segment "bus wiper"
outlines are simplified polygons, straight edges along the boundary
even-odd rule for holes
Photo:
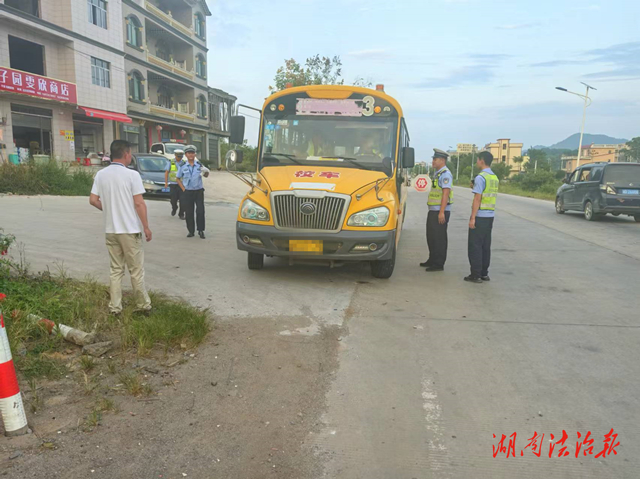
[[[334,156],[323,156],[322,159],[337,159],[347,161],[363,169],[367,170],[371,170],[371,168],[366,166],[361,163],[355,158],[350,157]]]
[[[262,160],[269,159],[273,159],[277,160],[278,158],[276,157],[283,157],[299,165],[301,164],[300,162],[296,160],[296,156],[295,155],[280,153],[269,153],[263,155]]]

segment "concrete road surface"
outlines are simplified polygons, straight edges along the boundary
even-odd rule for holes
[[[491,282],[478,285],[461,281],[468,272],[466,248],[471,192],[457,187],[449,231],[449,257],[444,273],[427,273],[417,264],[426,259],[425,224],[426,196],[410,192],[408,217],[394,275],[389,281],[372,279],[365,264],[334,269],[304,266],[291,267],[275,259],[267,260],[265,271],[248,272],[245,255],[234,248],[235,206],[210,201],[207,212],[207,240],[186,239],[184,225],[169,216],[167,203],[149,202],[154,240],[146,247],[147,275],[150,286],[209,307],[208,295],[214,293],[213,310],[221,322],[243,318],[304,316],[310,323],[309,334],[328,326],[343,328],[334,378],[324,396],[316,397],[324,412],[308,433],[314,460],[325,471],[315,477],[354,479],[471,478],[636,478],[640,469],[640,358],[639,345],[640,225],[623,216],[590,223],[577,214],[556,215],[552,202],[500,195],[494,231]],[[88,273],[106,281],[108,265],[99,212],[90,209],[86,198],[33,198],[1,197],[0,226],[24,242],[29,259],[36,269],[56,261],[77,277]],[[578,431],[583,437],[590,431],[593,441],[593,455],[575,457]],[[603,436],[612,429],[617,436],[616,455],[594,458],[603,448]],[[503,434],[505,449],[515,433],[514,457],[492,453]],[[539,458],[526,447],[535,432],[542,441]],[[557,458],[564,429],[568,456]],[[232,477],[266,477],[243,469]],[[177,251],[185,252],[179,262],[173,259]]]

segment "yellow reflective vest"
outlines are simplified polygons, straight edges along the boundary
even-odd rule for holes
[[[176,163],[175,159],[171,161],[171,165],[169,173],[169,181],[173,182],[177,182],[177,173],[179,168],[178,167]]]
[[[490,174],[485,172],[481,172],[480,176],[484,178],[485,182],[485,187],[482,194],[480,209],[483,210],[489,210],[494,211],[496,207],[496,202],[498,193],[499,185],[499,181],[498,177],[494,174]]]
[[[443,195],[443,190],[439,184],[439,180],[442,174],[449,171],[445,166],[435,177],[428,197],[428,206],[440,206],[442,201]],[[447,205],[453,204],[453,190],[451,187]]]

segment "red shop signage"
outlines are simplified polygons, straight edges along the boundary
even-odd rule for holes
[[[0,67],[0,91],[4,91],[26,95],[68,103],[77,104],[77,90],[75,84],[45,77],[26,72],[21,71],[8,68]]]

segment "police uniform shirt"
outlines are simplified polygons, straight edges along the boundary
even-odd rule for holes
[[[177,178],[180,178],[186,190],[198,190],[203,189],[202,173],[207,170],[197,161],[194,162],[193,166],[187,161],[185,161],[178,171]]]
[[[167,171],[171,174],[171,167],[173,162],[175,161],[176,165],[176,176],[177,178],[177,174],[182,166],[186,163],[184,159],[178,162],[174,160],[170,160],[170,163],[165,167],[165,171]],[[171,184],[177,184],[177,182],[172,181],[169,179],[168,183]]]
[[[449,169],[445,165],[436,173],[435,178],[440,174],[438,181],[438,185],[442,190],[447,189],[451,190],[453,182],[453,177]],[[428,207],[430,211],[440,211],[441,205],[431,205]],[[445,211],[451,211],[451,204],[447,204]]]
[[[474,182],[474,186],[472,192],[477,194],[481,194],[485,191],[486,181],[481,175],[477,175]],[[479,209],[477,213],[476,217],[495,217],[495,210],[485,210]],[[482,171],[489,174],[494,175],[494,174],[490,168],[487,168]]]

